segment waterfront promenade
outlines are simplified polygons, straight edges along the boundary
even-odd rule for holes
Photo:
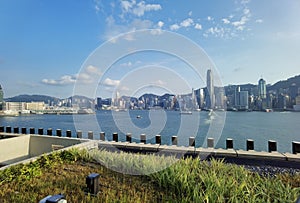
[[[121,151],[137,153],[153,153],[159,155],[170,155],[178,157],[185,157],[187,156],[198,157],[203,160],[212,158],[225,159],[226,162],[253,166],[270,166],[282,168],[289,168],[300,169],[300,142],[292,142],[292,153],[287,152],[283,153],[277,152],[274,147],[275,142],[270,142],[270,151],[268,152],[253,150],[254,140],[247,140],[245,144],[248,145],[246,150],[242,150],[234,149],[233,140],[229,138],[226,143],[226,149],[214,148],[214,139],[208,138],[206,147],[195,147],[195,137],[189,137],[189,146],[178,146],[177,140],[176,136],[171,137],[171,141],[172,145],[165,145],[161,144],[161,135],[155,135],[156,144],[147,143],[147,135],[141,134],[139,142],[132,142],[132,138],[130,133],[126,134],[126,142],[119,141],[119,135],[113,132],[113,141],[107,141],[107,137],[104,132],[100,132],[100,139],[95,140],[93,131],[88,131],[88,139],[82,138],[82,131],[77,131],[76,138],[72,137],[71,131],[66,132],[67,137],[62,137],[62,132],[59,128],[55,132],[51,129],[44,130],[38,129],[37,135],[35,129],[5,127],[1,126],[0,133],[1,165],[7,165],[21,162],[31,160],[45,153],[50,153],[54,150],[58,150],[67,149],[68,147],[91,148],[104,149],[110,151]]]

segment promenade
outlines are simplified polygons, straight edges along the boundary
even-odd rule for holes
[[[165,145],[161,144],[161,135],[155,135],[156,144],[147,143],[147,136],[144,134],[140,135],[140,143],[132,142],[132,136],[129,132],[126,136],[126,142],[120,142],[118,133],[112,133],[113,141],[108,141],[104,132],[100,133],[100,140],[95,140],[93,131],[88,131],[88,139],[82,138],[82,132],[78,131],[75,138],[71,136],[71,131],[66,131],[66,137],[63,137],[60,129],[57,129],[55,136],[52,129],[47,129],[46,134],[43,129],[38,129],[37,135],[34,129],[29,129],[29,134],[25,128],[20,128],[0,127],[0,165],[8,167],[11,164],[15,164],[24,162],[28,162],[35,159],[45,153],[50,153],[56,150],[64,150],[72,147],[90,149],[102,149],[115,152],[120,151],[145,154],[153,153],[159,155],[163,155],[181,157],[191,156],[203,160],[208,160],[212,158],[221,159],[228,163],[243,165],[255,166],[267,166],[283,168],[300,169],[300,165],[299,142],[295,142],[291,143],[293,153],[286,152],[282,153],[276,151],[276,142],[269,140],[269,152],[254,150],[254,140],[246,140],[247,150],[234,149],[233,140],[229,138],[226,141],[226,149],[214,149],[214,142],[213,138],[207,138],[207,147],[195,147],[195,137],[189,137],[189,146],[176,146],[178,145],[176,136],[171,137],[171,141],[172,145]]]

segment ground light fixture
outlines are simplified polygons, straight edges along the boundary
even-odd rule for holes
[[[99,176],[101,176],[97,173],[93,173],[89,174],[86,178],[87,192],[88,193],[93,195],[97,195],[99,191]]]
[[[39,201],[39,203],[67,203],[67,200],[66,200],[64,195],[60,194],[56,195],[52,195],[54,196],[50,195],[48,196]]]

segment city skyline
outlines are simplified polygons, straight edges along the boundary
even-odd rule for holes
[[[289,79],[300,76],[300,74],[299,74],[286,79],[283,79],[276,81],[272,84],[269,83],[261,77],[260,78],[256,83],[248,83],[234,84],[230,84],[222,86],[217,86],[213,85],[214,88],[220,88],[233,87],[237,87],[245,85],[252,85],[257,86],[257,92],[258,90],[257,96],[261,97],[260,89],[260,85],[262,80],[264,81],[263,86],[266,88],[275,84],[279,82],[286,81]],[[61,99],[63,99],[74,96],[86,96],[84,95],[65,95],[62,97],[57,97],[52,95],[44,94],[32,93],[34,94],[28,94],[20,92],[19,94],[11,96],[11,97],[6,96],[6,94],[5,87],[0,83],[1,96],[3,96],[0,98],[6,99],[11,98],[22,95],[42,95],[51,97],[55,97]],[[158,96],[162,96],[166,94],[178,95],[182,95],[193,94],[191,93],[193,92],[190,91],[186,92],[182,92],[178,94],[173,94],[169,92],[162,92],[159,94],[154,93],[156,92],[138,92],[141,93],[136,95],[132,97],[134,97],[138,98],[145,94],[154,94]],[[199,90],[203,90],[207,88],[207,79],[206,77],[206,82],[203,86],[195,88],[194,87],[190,88],[195,91]],[[129,97],[129,95],[120,95],[120,92],[116,91],[114,95],[118,94],[120,98],[121,97]],[[267,90],[265,89],[264,96],[264,99],[267,93]],[[95,99],[102,96],[96,95]],[[113,98],[114,96],[112,97],[101,97],[104,98]]]
[[[297,75],[300,64],[297,54],[300,50],[299,10],[300,2],[294,0],[288,1],[262,1],[248,0],[219,2],[215,1],[206,2],[192,1],[188,4],[183,5],[178,1],[103,1],[67,2],[52,3],[31,0],[24,2],[7,1],[1,3],[0,14],[0,25],[3,30],[0,34],[0,65],[1,69],[0,82],[4,89],[6,97],[11,97],[21,93],[30,94],[43,94],[60,97],[72,95],[75,82],[81,78],[86,84],[96,78],[92,76],[100,75],[99,67],[92,66],[86,67],[82,72],[81,67],[91,52],[108,40],[123,33],[130,32],[141,29],[154,29],[158,33],[165,30],[179,34],[193,41],[205,52],[215,65],[216,73],[225,85],[248,83],[256,84],[261,75],[270,84]],[[205,74],[200,81],[179,58],[163,53],[153,53],[145,52],[127,56],[116,61],[111,67],[113,71],[107,74],[102,82],[105,92],[103,94],[108,96],[112,94],[123,77],[135,68],[151,66],[172,68],[179,75],[189,82],[190,87],[195,89],[205,86]],[[152,85],[162,87],[167,83],[180,91],[180,83],[164,80],[169,76],[162,72],[161,79],[153,81]],[[126,40],[134,43],[135,39],[130,35],[126,35]],[[265,10],[275,11],[270,13]]]

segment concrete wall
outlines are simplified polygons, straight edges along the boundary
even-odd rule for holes
[[[67,147],[74,145],[79,144],[83,142],[86,142],[86,140],[79,139],[75,138],[65,138],[52,136],[38,135],[31,135],[30,139],[29,148],[29,154],[31,157],[36,156],[38,156],[44,153],[47,153],[53,151],[53,145],[60,145],[64,147],[64,148]]]
[[[0,163],[9,164],[18,161],[23,160],[30,157],[29,154],[29,149],[30,135],[21,135],[23,136],[9,138],[1,140],[0,143]]]

